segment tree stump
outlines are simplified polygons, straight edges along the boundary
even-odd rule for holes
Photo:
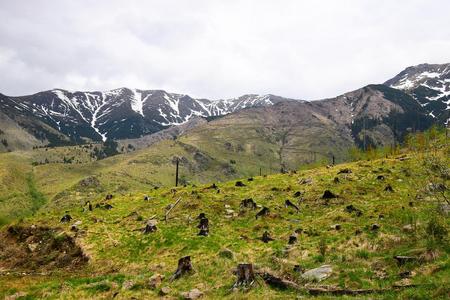
[[[241,181],[237,181],[235,184],[236,187],[245,187],[246,185]]]
[[[69,221],[73,218],[68,214],[66,214],[61,218],[60,222],[62,223],[66,223],[71,222]]]
[[[256,214],[255,218],[258,219],[258,217],[260,217],[265,216],[269,214],[269,208],[265,207],[263,207],[261,211]]]
[[[286,208],[290,207],[294,208],[297,212],[299,212],[299,208],[289,200],[287,200],[289,199],[285,200],[285,206]]]
[[[337,198],[337,195],[336,195],[329,190],[325,190],[323,195],[322,198],[323,199],[330,199]]]
[[[237,279],[232,288],[236,288],[241,286],[244,287],[248,287],[252,285],[255,281],[255,276],[252,264],[240,264],[237,266],[236,273]]]
[[[245,209],[245,208],[252,209],[256,209],[257,207],[256,203],[254,202],[252,198],[250,198],[242,200],[240,204],[240,208]]]
[[[178,260],[178,265],[177,269],[173,275],[172,274],[171,280],[173,280],[177,279],[186,274],[189,273],[193,272],[193,268],[191,262],[190,256],[186,256],[181,258]]]
[[[196,227],[200,229],[200,232],[197,234],[200,236],[208,236],[209,234],[209,221],[206,217],[201,219],[200,220],[200,224]]]
[[[291,235],[289,238],[288,244],[290,245],[295,244],[297,240],[297,236],[295,235]]]
[[[143,229],[142,232],[145,234],[151,233],[156,231],[157,229],[156,225],[156,221],[152,220],[148,221],[146,225]]]
[[[265,231],[262,236],[261,239],[264,243],[268,243],[269,241],[273,241],[274,239],[270,237],[270,233],[269,235],[268,231]]]
[[[394,192],[394,191],[391,185],[389,184],[385,187],[384,191],[389,192]]]

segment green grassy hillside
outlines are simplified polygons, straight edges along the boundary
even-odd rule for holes
[[[180,298],[181,293],[197,288],[209,299],[223,298],[234,299],[272,299],[306,297],[310,295],[307,289],[322,287],[349,291],[362,290],[375,292],[355,298],[386,299],[413,299],[448,298],[449,292],[450,265],[448,231],[450,227],[448,215],[450,151],[442,135],[439,140],[433,137],[433,146],[424,149],[420,138],[410,143],[411,148],[393,156],[295,172],[241,179],[245,186],[237,187],[234,181],[217,183],[217,187],[211,187],[211,183],[155,189],[149,182],[136,180],[143,174],[152,174],[151,163],[166,166],[171,164],[167,157],[187,153],[181,143],[165,142],[165,153],[138,152],[126,160],[119,157],[110,158],[106,167],[103,161],[93,163],[99,174],[77,183],[78,178],[89,174],[80,166],[76,177],[66,176],[70,171],[62,167],[58,172],[70,187],[35,214],[0,234],[0,295],[21,295],[30,298],[63,298],[70,299],[93,298],[157,298],[162,293],[168,298]],[[269,273],[294,283],[298,288],[278,288],[266,283],[259,274],[255,283],[246,289],[231,290],[236,278],[233,271],[239,263],[252,263],[258,274]],[[305,282],[300,271],[314,268],[329,264],[333,270],[328,278],[320,282]],[[178,258],[190,255],[194,271],[173,281],[169,279],[176,269]],[[197,215],[204,212],[209,220],[209,237],[198,236]],[[241,200],[252,198],[258,206],[255,210],[240,208]],[[36,178],[43,178],[51,165],[43,165],[34,172]],[[141,231],[149,219],[158,230],[145,234]],[[266,243],[259,240],[266,230],[274,240]],[[254,218],[263,206],[269,209],[268,215]],[[73,218],[69,223],[61,223],[60,219],[66,212]],[[338,198],[322,199],[325,190],[331,191]],[[299,212],[284,205],[287,199],[299,207]],[[179,198],[179,203],[171,210],[167,222],[163,219],[168,210]],[[150,282],[150,277],[164,275],[161,283]],[[170,178],[172,174],[168,171],[151,175]],[[297,242],[288,246],[289,237],[297,233]],[[398,263],[394,256],[407,256],[406,263]],[[45,193],[50,193],[51,179],[45,181]],[[207,170],[221,167],[213,159]],[[89,211],[86,200],[91,200],[93,210]],[[105,200],[106,194],[113,194],[112,200]],[[112,205],[111,209],[105,209],[105,204]],[[76,249],[70,252],[62,249]]]

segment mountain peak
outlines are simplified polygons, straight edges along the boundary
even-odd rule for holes
[[[393,88],[405,91],[409,94],[428,110],[430,115],[440,122],[448,125],[450,121],[450,63],[442,64],[425,64],[427,63],[413,66],[407,68],[391,79],[385,82],[384,84]]]

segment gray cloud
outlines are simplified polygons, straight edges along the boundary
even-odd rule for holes
[[[305,99],[315,99],[329,97],[372,83],[379,83],[393,76],[407,66],[425,62],[436,63],[450,62],[450,24],[448,18],[450,2],[446,0],[361,0],[275,1],[255,0],[251,1],[217,0],[173,1],[120,1],[17,0],[0,2],[0,92],[11,95],[22,95],[57,87],[72,90],[105,90],[124,86],[146,89],[165,89],[172,92],[186,93],[196,97],[219,98],[235,97],[245,93],[274,94]]]

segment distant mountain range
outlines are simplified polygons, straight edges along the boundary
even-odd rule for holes
[[[358,135],[362,129],[373,132],[371,139],[374,144],[384,135],[401,136],[408,130],[425,128],[434,122],[448,124],[450,117],[450,64],[440,65],[422,65],[408,68],[382,85],[371,85],[335,98],[309,102],[270,95],[245,95],[238,98],[214,101],[206,99],[195,99],[187,95],[170,93],[160,90],[145,90],[122,88],[104,92],[71,92],[59,89],[50,90],[27,96],[11,97],[0,94],[0,151],[31,148],[32,146],[47,145],[51,146],[83,143],[91,141],[104,141],[108,139],[136,139],[158,132],[169,127],[184,124],[194,117],[216,117],[238,112],[244,109],[254,108],[259,109],[292,102],[299,103],[293,108],[304,110],[309,107],[325,118],[351,131],[354,141],[359,144],[367,141]]]

